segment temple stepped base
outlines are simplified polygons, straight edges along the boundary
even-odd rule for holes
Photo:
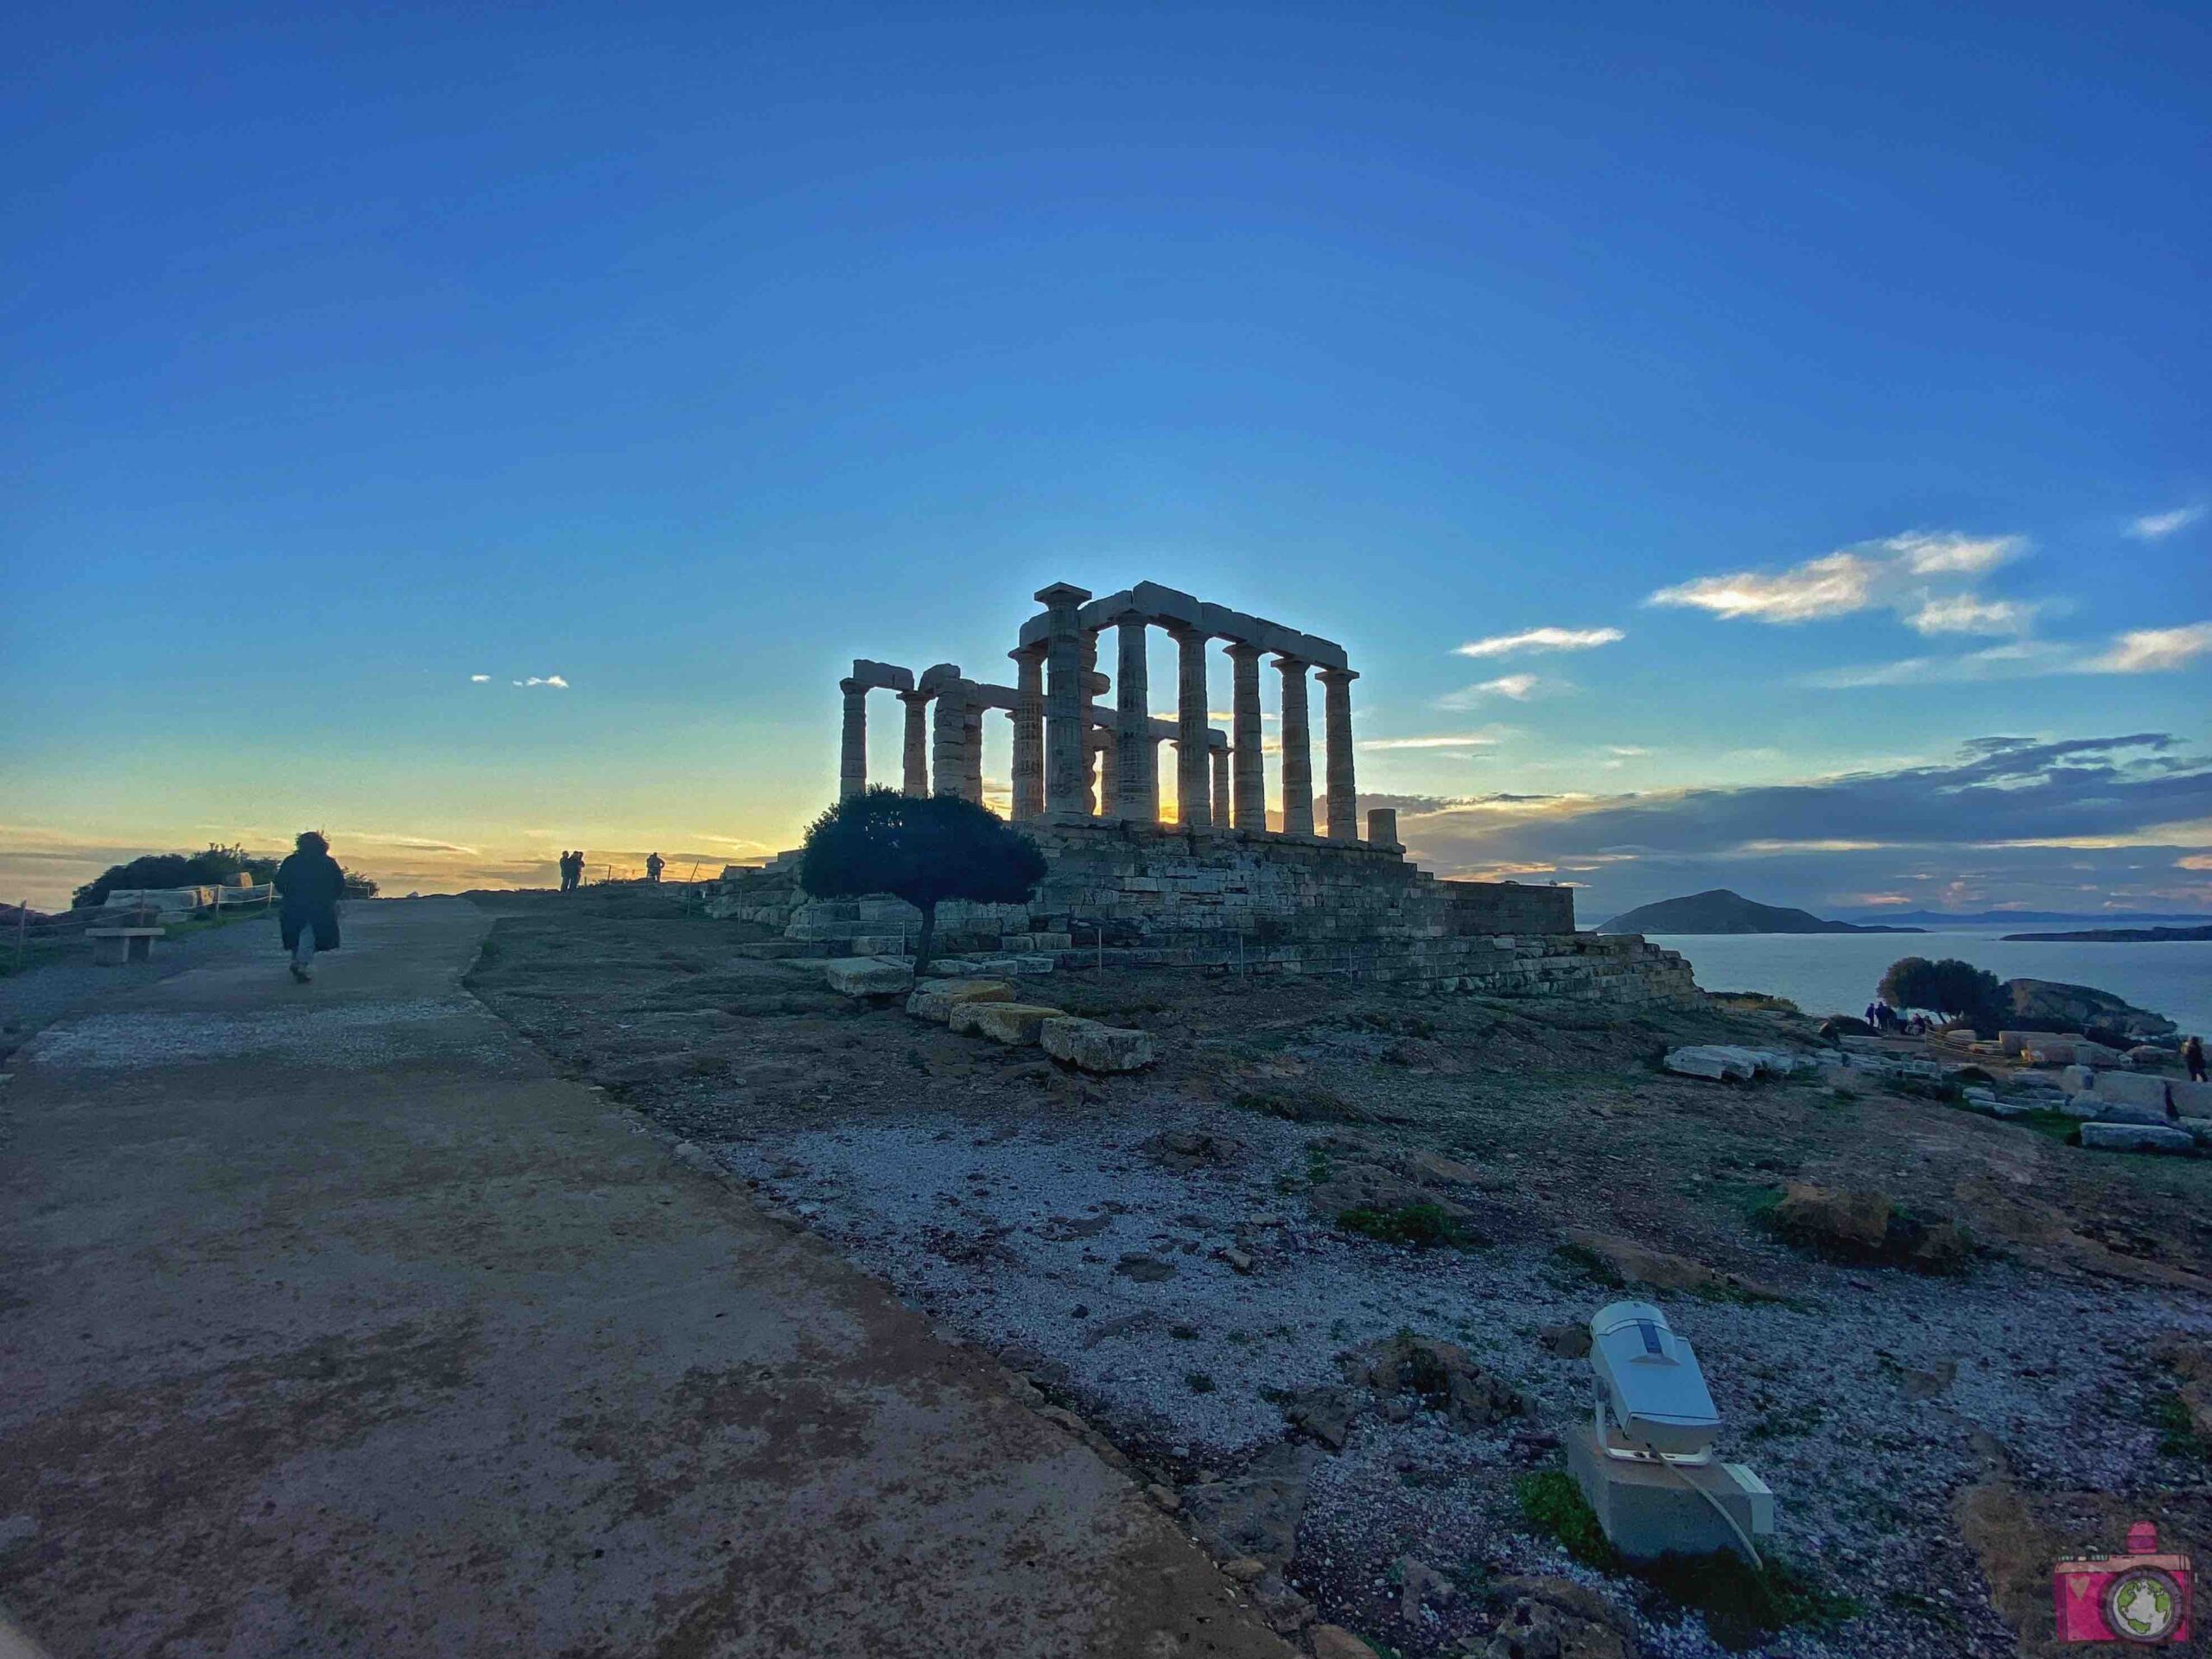
[[[1027,906],[940,906],[936,946],[940,951],[1046,954],[1070,970],[1092,965],[1197,969],[1248,975],[1313,976],[1497,996],[1554,996],[1624,1002],[1687,1001],[1696,994],[1687,963],[1636,936],[1576,933],[1571,888],[1440,880],[1407,861],[1400,848],[1236,831],[1191,832],[1084,820],[1048,819],[1022,824],[1047,855],[1048,875]],[[798,952],[825,957],[905,953],[919,932],[919,912],[891,897],[811,901],[797,887],[797,860],[786,855],[763,871],[728,871],[709,901],[709,914],[777,928]]]

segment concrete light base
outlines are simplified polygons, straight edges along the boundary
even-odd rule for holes
[[[1586,1421],[1569,1431],[1566,1438],[1568,1466],[1614,1547],[1630,1560],[1651,1560],[1666,1554],[1698,1554],[1725,1549],[1740,1552],[1741,1545],[1710,1503],[1691,1486],[1710,1493],[1755,1544],[1773,1535],[1773,1493],[1747,1466],[1738,1464],[1660,1466],[1607,1457],[1599,1448],[1592,1425]]]

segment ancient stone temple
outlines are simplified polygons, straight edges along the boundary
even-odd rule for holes
[[[1406,859],[1391,810],[1376,809],[1357,823],[1351,667],[1341,645],[1148,582],[1103,597],[1065,582],[1042,588],[1011,650],[1013,683],[987,683],[946,662],[922,670],[858,658],[844,680],[838,784],[842,798],[867,789],[868,694],[887,691],[903,707],[899,786],[909,795],[944,794],[982,803],[985,717],[1001,714],[1011,725],[1011,816],[1046,851],[1050,874],[1027,906],[944,906],[938,922],[946,949],[992,952],[1045,972],[1058,957],[1343,975],[1434,988],[1640,998],[1688,995],[1691,976],[1680,957],[1632,937],[1577,933],[1569,887],[1440,880]],[[763,872],[727,872],[714,911],[783,926],[792,950],[825,955],[902,954],[919,917],[899,900],[809,901],[795,887],[796,855],[784,855]],[[1153,713],[1147,644],[1155,626],[1175,642],[1174,715]],[[1272,815],[1260,672],[1263,658],[1277,672],[1279,731]],[[1211,723],[1207,650],[1217,641],[1230,663],[1228,729]],[[1323,788],[1316,822],[1309,675],[1322,685]],[[1173,819],[1161,818],[1161,746],[1175,748]],[[1101,636],[1111,630],[1111,675],[1101,670]]]

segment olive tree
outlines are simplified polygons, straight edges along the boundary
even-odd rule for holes
[[[2006,1001],[2000,983],[1993,975],[1956,957],[1934,961],[1916,956],[1898,959],[1884,973],[1878,994],[1895,1008],[1920,1007],[1973,1020],[1978,1026],[1998,1020]]]

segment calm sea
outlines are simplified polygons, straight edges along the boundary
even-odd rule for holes
[[[1872,1001],[1881,974],[1892,961],[1907,955],[1961,957],[2003,978],[2030,977],[2094,987],[2175,1020],[2184,1031],[2212,1035],[2212,942],[2069,944],[2001,942],[2004,932],[2024,931],[2017,925],[1978,925],[1919,934],[1651,936],[1656,943],[1682,953],[1694,966],[1697,984],[1707,991],[1760,991],[1788,998],[1808,1014],[1859,1013]],[[2036,931],[2065,931],[2065,925],[2035,925]]]

